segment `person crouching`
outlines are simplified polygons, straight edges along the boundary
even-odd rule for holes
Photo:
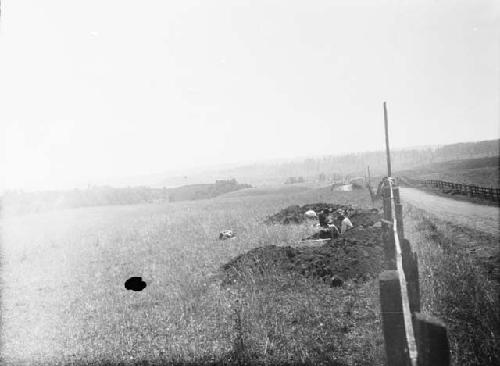
[[[352,223],[347,216],[341,215],[338,218],[338,219],[341,223],[340,228],[341,228],[340,233],[342,235],[348,230],[354,227]]]
[[[321,210],[318,216],[319,222],[319,226],[323,228],[328,228],[328,211],[326,210]]]

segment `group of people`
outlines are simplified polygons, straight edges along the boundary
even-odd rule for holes
[[[332,237],[336,237],[345,233],[345,232],[353,227],[352,223],[348,217],[347,213],[340,210],[336,212],[337,215],[336,220],[332,220],[329,209],[324,209],[320,211],[318,216],[319,222],[320,227],[329,229],[333,231]],[[338,227],[338,226],[340,226],[340,232]]]

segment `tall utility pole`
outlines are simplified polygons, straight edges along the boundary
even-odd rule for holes
[[[388,118],[386,102],[385,101],[383,105],[384,107],[384,115],[385,133],[386,149],[387,159],[388,177],[392,176],[391,164],[390,155],[389,141],[388,128]]]

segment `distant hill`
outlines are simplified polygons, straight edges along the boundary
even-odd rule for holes
[[[6,191],[0,198],[0,212],[7,214],[23,214],[41,212],[52,210],[92,206],[115,205],[124,205],[144,203],[162,202],[168,200],[168,194],[166,189],[162,189],[142,187],[115,188],[106,186],[100,187],[91,187],[87,189],[78,189],[59,191],[26,192],[20,191]]]
[[[366,175],[367,166],[370,166],[372,176],[386,176],[386,160],[385,151],[375,151],[313,158],[295,159],[277,163],[258,163],[245,165],[228,169],[201,170],[197,173],[184,178],[185,183],[204,183],[212,181],[218,177],[230,177],[256,185],[283,183],[290,177],[302,176],[309,180],[319,180],[320,174],[326,176],[327,180],[358,177]],[[393,171],[408,169],[423,165],[455,160],[491,157],[499,156],[500,139],[484,141],[460,143],[449,145],[425,147],[406,149],[395,149],[391,151]],[[172,186],[174,182],[178,182],[181,177],[167,177],[158,183],[162,186]]]
[[[81,207],[86,206],[132,204],[165,201],[189,200],[214,197],[229,192],[235,191],[250,186],[239,184],[236,180],[259,186],[282,184],[291,177],[304,177],[306,182],[317,181],[323,183],[365,176],[368,165],[372,176],[384,176],[386,172],[386,159],[384,151],[376,151],[339,155],[250,164],[230,168],[193,170],[169,176],[155,174],[145,178],[136,177],[135,182],[150,185],[136,187],[116,188],[105,186],[63,191],[33,192],[6,191],[0,198],[1,207],[12,212],[22,213],[44,211],[52,209]],[[490,186],[498,186],[498,162],[500,139],[486,141],[461,143],[451,145],[405,149],[396,149],[391,152],[393,172],[407,172],[411,176],[417,176]],[[224,181],[219,178],[233,178]],[[154,181],[145,182],[146,178]],[[213,182],[219,179],[219,184]]]
[[[470,159],[454,160],[445,162],[433,163],[413,168],[408,170],[398,171],[397,175],[411,178],[440,180],[454,182],[454,183],[471,184],[486,187],[500,187],[500,180],[499,176],[500,170],[500,156],[493,157]]]
[[[217,180],[215,184],[199,184],[187,185],[176,188],[167,189],[167,193],[169,197],[169,202],[191,200],[203,199],[215,197],[227,193],[247,188],[251,188],[252,186],[248,184],[240,184],[234,179],[229,180]]]
[[[41,212],[52,210],[93,206],[120,205],[190,200],[209,198],[246,188],[252,188],[247,184],[239,184],[235,179],[230,180],[218,180],[213,184],[206,184],[188,185],[170,189],[164,188],[137,187],[117,188],[106,186],[60,191],[25,192],[21,191],[7,191],[0,198],[0,212],[14,215]]]

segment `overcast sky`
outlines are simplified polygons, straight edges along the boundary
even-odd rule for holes
[[[384,149],[382,102],[388,101],[392,146],[401,147],[499,138],[499,2],[494,0],[365,1],[215,0],[210,1],[42,0],[3,0],[0,24],[0,171],[2,188],[59,188],[104,183],[109,176],[127,176],[224,163]]]

